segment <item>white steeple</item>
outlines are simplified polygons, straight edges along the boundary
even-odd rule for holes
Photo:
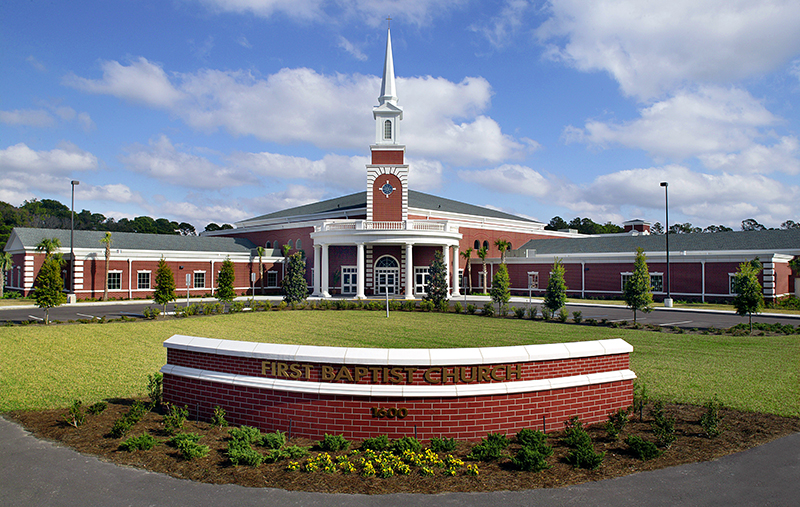
[[[387,102],[396,105],[397,100],[394,69],[392,51],[390,29],[387,29],[387,38],[385,58],[381,90],[381,95],[379,99],[381,106]]]

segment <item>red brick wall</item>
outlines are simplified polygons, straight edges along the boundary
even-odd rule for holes
[[[404,164],[404,155],[402,150],[390,151],[380,150],[372,151],[372,165],[382,165],[387,164],[400,165]]]
[[[402,221],[402,202],[403,190],[402,183],[397,176],[390,174],[383,174],[375,179],[372,190],[373,194],[373,221]],[[388,196],[380,189],[388,182],[395,190]]]
[[[350,439],[361,439],[386,433],[390,438],[414,435],[423,440],[441,436],[472,440],[481,438],[490,432],[513,433],[525,427],[550,431],[563,428],[563,423],[572,416],[579,416],[586,424],[604,421],[609,413],[632,403],[632,379],[592,385],[515,394],[454,397],[405,398],[297,393],[194,379],[164,373],[164,401],[187,406],[192,417],[209,420],[215,406],[222,406],[230,423],[256,426],[265,431],[290,431],[293,436],[320,438],[326,433],[341,434]],[[612,355],[521,363],[521,378],[510,382],[563,377],[629,369],[629,354]],[[264,378],[261,359],[222,355],[169,348],[167,364],[178,366]],[[372,407],[407,409],[407,417],[379,418],[373,416]],[[426,385],[422,372],[429,367],[419,367],[409,384]],[[308,382],[319,382],[320,364],[309,363],[314,366]],[[363,378],[360,383],[374,383]],[[351,370],[359,365],[347,365]],[[342,365],[333,365],[337,371]]]

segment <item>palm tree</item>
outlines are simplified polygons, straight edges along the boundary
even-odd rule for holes
[[[36,249],[37,252],[44,252],[46,259],[50,257],[56,251],[61,248],[61,243],[59,239],[54,237],[53,239],[44,238],[37,244]]]
[[[488,248],[483,245],[476,253],[482,261],[483,269],[483,292],[484,294],[488,292],[487,285],[487,277],[486,258],[488,254]]]
[[[261,289],[261,294],[264,295],[264,282],[262,262],[262,258],[265,252],[265,248],[261,246],[257,246],[256,251],[259,262],[259,273]]]
[[[467,275],[469,286],[470,293],[472,292],[471,271],[471,264],[470,266],[471,255],[474,249],[472,247],[468,247],[465,251],[460,252],[460,255],[466,260],[465,268]]]
[[[500,239],[496,239],[494,244],[500,252],[501,258],[501,264],[505,264],[505,253],[509,248],[511,246],[510,242]]]
[[[112,239],[111,238],[111,232],[106,232],[104,238],[100,239],[100,243],[105,245],[105,261],[104,290],[103,301],[108,301],[108,279],[111,250]]]
[[[12,268],[13,264],[13,258],[9,252],[4,252],[0,254],[0,278],[0,298],[2,298],[4,293],[4,287],[6,283],[6,272]]]

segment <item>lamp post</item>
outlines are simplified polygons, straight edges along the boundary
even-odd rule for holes
[[[81,183],[77,180],[71,180],[71,220],[70,243],[70,276],[71,280],[70,287],[70,292],[73,296],[75,293],[75,269],[74,244],[74,202],[75,186]]]
[[[665,189],[665,219],[666,257],[666,289],[667,295],[664,301],[664,306],[670,309],[673,305],[673,302],[670,291],[670,271],[669,248],[669,223],[668,212],[669,208],[668,201],[668,182],[664,181],[659,184]]]

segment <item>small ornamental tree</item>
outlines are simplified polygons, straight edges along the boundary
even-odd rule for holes
[[[111,250],[112,241],[111,232],[106,232],[104,238],[100,239],[100,243],[104,245],[105,253],[104,275],[105,279],[104,284],[104,288],[103,301],[108,301],[108,279],[109,269]]]
[[[287,303],[298,302],[303,300],[307,297],[308,285],[305,276],[306,268],[306,264],[299,251],[288,257],[287,264],[286,275],[282,282],[282,288],[284,299]]]
[[[166,308],[167,303],[176,299],[176,286],[173,273],[171,269],[162,257],[159,261],[156,276],[153,298],[156,303],[162,305],[165,314]]]
[[[226,257],[221,266],[219,275],[217,281],[217,287],[216,296],[219,301],[226,303],[232,302],[236,295],[234,287],[235,277],[234,265],[230,258]]]
[[[34,288],[34,296],[38,307],[44,309],[45,313],[45,324],[49,324],[49,309],[60,305],[66,303],[66,297],[63,291],[63,280],[61,274],[61,268],[62,262],[61,258],[54,256],[49,256],[45,260],[36,278]]]
[[[651,290],[651,282],[645,255],[641,247],[637,249],[633,272],[626,282],[624,288],[624,296],[627,306],[633,310],[635,324],[637,321],[637,311],[641,310],[646,313],[652,311],[653,300]]]
[[[760,263],[752,262],[744,262],[739,265],[739,271],[734,275],[733,284],[733,289],[736,294],[733,301],[733,305],[740,316],[748,315],[750,331],[752,335],[752,314],[760,312],[764,307],[764,302],[762,288],[758,280],[758,273],[760,270]]]
[[[504,317],[507,312],[508,303],[510,299],[510,279],[506,264],[500,264],[494,275],[492,285],[490,292],[491,297],[494,303],[498,305],[499,316]]]
[[[2,252],[0,255],[0,298],[2,298],[4,293],[4,287],[6,283],[6,272],[10,270],[13,266],[13,260],[12,255],[8,252]]]
[[[438,308],[441,302],[447,300],[448,293],[447,274],[442,250],[438,249],[434,253],[434,259],[429,268],[429,280],[426,286],[426,295],[424,299],[433,302],[435,307]]]
[[[468,281],[469,287],[469,291],[471,294],[472,290],[471,265],[470,260],[471,262],[471,255],[474,250],[472,247],[468,247],[465,251],[460,252],[461,257],[462,257],[466,260],[465,268],[466,278]]]
[[[544,304],[553,314],[565,305],[567,297],[566,296],[567,286],[565,282],[565,269],[560,259],[556,258],[552,268],[548,283],[544,300]]]
[[[483,294],[486,294],[488,292],[487,287],[487,275],[486,258],[488,254],[488,249],[485,247],[481,247],[476,253],[479,258],[480,258],[482,262],[483,284]]]
[[[265,284],[263,269],[263,257],[265,253],[265,248],[259,245],[256,249],[256,253],[258,257],[259,267],[259,271],[258,276],[260,280],[261,292],[262,296],[264,293],[264,282]]]

